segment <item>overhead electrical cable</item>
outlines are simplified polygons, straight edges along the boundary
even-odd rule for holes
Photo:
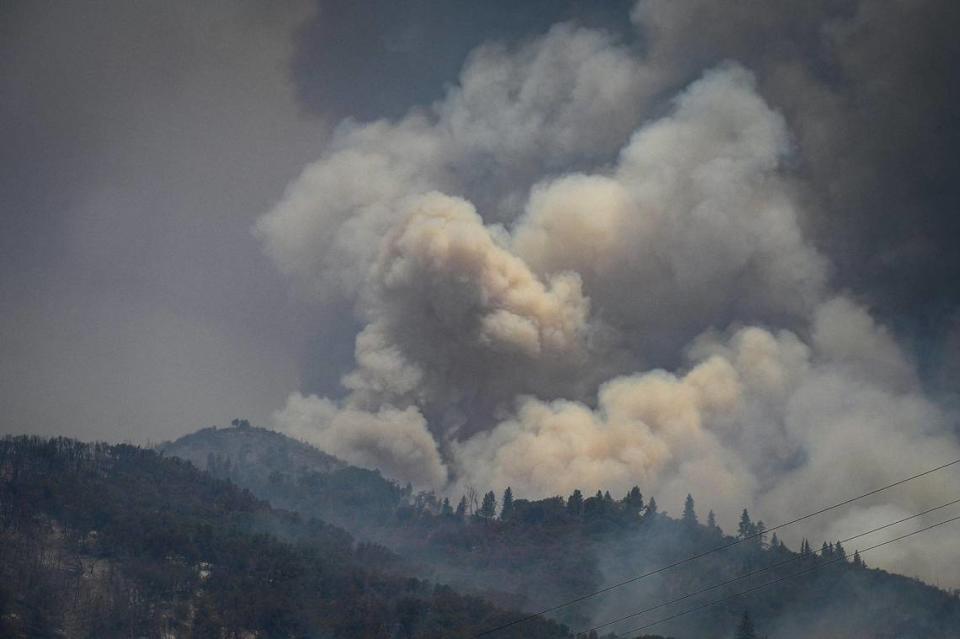
[[[777,584],[786,580],[814,572],[832,564],[846,561],[842,558],[837,558],[819,564],[811,568],[784,576],[752,588],[684,610],[675,614],[632,629],[623,634],[630,635],[677,618],[759,591]],[[954,517],[869,547],[859,551],[862,554],[887,545],[930,530],[949,523],[960,520],[960,515]]]
[[[672,605],[693,597],[768,571],[803,560],[805,556],[795,553],[791,558],[760,568],[748,572],[729,579],[641,610],[636,611],[613,620],[602,623],[576,634],[586,634],[593,630],[598,630],[659,609]],[[841,545],[849,542],[886,529],[950,506],[960,503],[960,499],[956,499],[946,503],[880,526],[839,541]],[[822,552],[823,548],[810,552],[814,556]]]
[[[511,621],[485,630],[473,635],[473,637],[485,636],[584,601],[613,590],[655,575],[756,538],[764,534],[770,533],[871,496],[955,465],[960,464],[959,458],[854,497],[842,501],[753,534],[741,537],[731,542],[688,557],[625,580],[529,614]]]

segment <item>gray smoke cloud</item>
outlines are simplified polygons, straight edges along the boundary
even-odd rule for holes
[[[960,131],[952,107],[960,90],[960,78],[954,71],[960,48],[953,26],[960,21],[960,5],[940,0],[883,1],[877,0],[752,1],[728,3],[646,0],[636,3],[632,18],[648,39],[650,55],[659,66],[671,66],[684,81],[723,59],[736,59],[756,72],[763,97],[787,118],[797,151],[795,171],[807,184],[806,196],[816,201],[806,222],[811,238],[831,257],[834,283],[862,294],[885,320],[895,323],[900,333],[926,350],[949,332],[960,289],[950,284],[960,273],[955,241],[960,229],[955,212],[960,202],[958,146]]]
[[[396,120],[342,124],[327,151],[292,183],[283,199],[257,222],[255,233],[278,267],[318,300],[348,299],[363,327],[355,342],[355,369],[343,377],[345,395],[337,400],[295,393],[274,416],[274,425],[361,464],[388,469],[394,476],[455,494],[474,485],[536,497],[600,488],[623,492],[637,482],[664,503],[680,503],[687,492],[730,519],[746,505],[771,522],[820,506],[825,495],[857,493],[960,454],[945,411],[925,394],[915,364],[865,306],[830,282],[833,263],[818,246],[816,229],[824,214],[820,180],[797,155],[813,126],[779,102],[770,65],[744,53],[741,63],[716,60],[718,50],[740,59],[732,34],[747,34],[742,52],[753,52],[750,41],[787,26],[736,10],[720,20],[700,49],[679,52],[700,19],[676,3],[640,2],[633,17],[650,38],[644,54],[599,31],[563,25],[519,46],[484,45],[470,55],[458,83],[441,100]],[[806,536],[832,535],[881,520],[893,510],[920,510],[960,483],[946,477],[938,484],[921,484],[805,529]],[[890,567],[935,574],[933,561],[910,549],[887,555]],[[813,8],[797,28],[805,33],[823,28],[822,9]],[[942,544],[937,562],[957,552]]]

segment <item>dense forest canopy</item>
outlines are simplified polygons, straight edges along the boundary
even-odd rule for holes
[[[347,532],[299,514],[275,509],[230,482],[217,479],[183,461],[129,445],[85,444],[73,440],[23,437],[0,439],[0,637],[242,637],[468,637],[482,629],[516,618],[476,597],[463,597],[447,587],[395,571],[395,556],[381,546],[355,542]],[[565,637],[567,631],[550,621],[534,620],[504,637]]]

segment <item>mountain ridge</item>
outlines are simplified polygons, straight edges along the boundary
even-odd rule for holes
[[[698,524],[692,498],[689,505],[692,524],[657,512],[654,500],[642,496],[638,488],[619,501],[601,491],[592,497],[533,499],[513,498],[509,514],[482,514],[479,493],[460,515],[451,503],[430,492],[414,493],[374,472],[347,467],[326,474],[271,467],[255,469],[234,466],[214,468],[263,498],[294,511],[336,522],[357,536],[389,547],[418,573],[498,602],[511,602],[526,610],[537,610],[735,540],[717,527]],[[789,580],[744,602],[733,603],[666,626],[669,633],[681,638],[703,636],[707,627],[733,627],[745,607],[751,608],[759,625],[776,631],[776,637],[808,636],[811,629],[823,633],[843,627],[847,633],[834,636],[858,636],[858,624],[883,637],[886,628],[896,628],[897,636],[951,637],[939,615],[960,627],[960,600],[955,593],[948,593],[922,582],[853,563],[853,550],[840,567],[790,551],[778,541],[743,544],[611,595],[558,613],[560,620],[574,628],[587,627],[637,607],[633,600],[661,601],[665,593],[685,593],[780,560],[797,558],[798,568],[815,568],[808,577]],[[925,615],[931,619],[912,628],[903,620]],[[757,585],[762,579],[749,579],[737,584],[745,589]],[[788,570],[773,570],[767,578],[787,577]],[[236,429],[221,429],[218,436],[227,441]]]

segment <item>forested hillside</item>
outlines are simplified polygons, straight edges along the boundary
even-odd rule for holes
[[[748,512],[741,513],[740,530],[727,534],[716,525],[713,514],[697,514],[694,499],[677,505],[678,519],[664,515],[654,498],[636,487],[627,495],[615,497],[605,492],[585,497],[579,490],[569,496],[533,501],[518,496],[475,491],[453,502],[398,486],[375,472],[344,466],[329,472],[268,462],[283,458],[283,453],[260,454],[255,464],[238,463],[227,451],[235,449],[235,441],[260,437],[261,448],[305,445],[259,428],[203,430],[164,447],[167,454],[184,454],[202,444],[211,472],[239,483],[276,506],[337,522],[362,538],[384,544],[399,555],[410,570],[494,601],[538,610],[733,541],[740,537],[758,535],[749,541],[631,585],[554,612],[557,617],[576,631],[774,564],[778,567],[600,631],[622,632],[707,601],[782,579],[774,586],[674,620],[654,630],[683,638],[730,636],[747,608],[759,632],[780,639],[816,636],[861,637],[953,637],[960,624],[960,599],[916,580],[869,568],[869,554],[862,557],[832,540],[810,540],[812,547],[789,549],[774,536],[763,535],[763,522],[753,522]],[[930,534],[954,534],[946,527]]]
[[[207,446],[224,442],[226,452],[242,438],[259,452],[239,462],[211,450],[202,458],[230,480],[219,479],[183,460],[127,445],[85,444],[71,440],[25,437],[0,439],[0,637],[471,637],[524,616],[504,608],[541,609],[736,540],[717,528],[711,513],[702,524],[691,496],[678,519],[667,516],[638,487],[620,499],[604,493],[530,501],[508,494],[468,494],[457,503],[397,486],[377,474],[304,452],[323,463],[320,470],[305,464],[286,473],[270,464],[303,444],[257,429],[242,427],[200,433]],[[570,629],[536,618],[499,630],[498,637],[569,637],[579,631],[600,636],[637,636],[629,631],[717,598],[725,601],[651,629],[680,639],[731,638],[747,610],[756,636],[786,639],[814,636],[916,638],[953,637],[960,624],[960,598],[921,582],[868,567],[869,559],[838,543],[806,544],[794,553],[743,512],[738,534],[744,543],[554,612]],[[594,625],[680,597],[682,601],[591,632]],[[354,526],[363,540],[314,516],[326,512]],[[684,596],[746,573],[755,574],[695,597]],[[724,598],[776,580],[745,597]],[[258,446],[269,440],[277,451]]]
[[[0,439],[0,637],[188,637],[192,638],[261,637],[425,638],[464,637],[516,617],[474,597],[462,597],[449,588],[397,572],[393,554],[379,546],[356,542],[343,530],[297,514],[278,510],[231,483],[216,479],[186,462],[128,445],[86,444],[67,439],[21,437]],[[515,637],[565,637],[563,627],[537,619],[502,634]]]

